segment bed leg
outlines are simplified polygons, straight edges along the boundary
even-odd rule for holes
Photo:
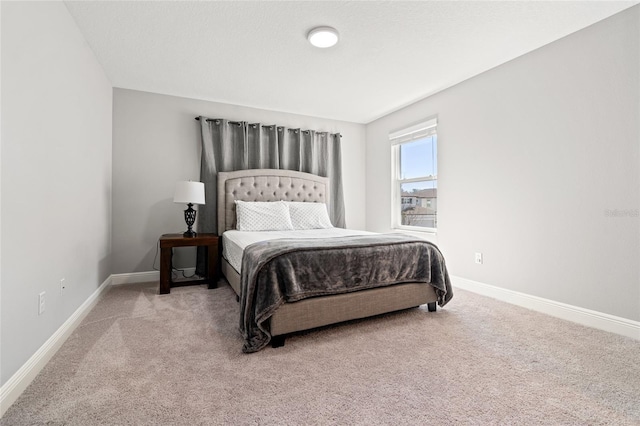
[[[281,336],[273,336],[271,340],[271,344],[272,348],[276,348],[281,347],[285,345],[285,336],[283,335],[279,335]]]
[[[436,302],[432,302],[427,304],[428,310],[430,312],[435,312],[437,308]]]

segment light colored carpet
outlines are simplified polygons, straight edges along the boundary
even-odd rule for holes
[[[310,424],[459,424],[640,425],[640,342],[573,324],[457,289],[451,304],[434,314],[420,308],[300,334],[287,339],[286,346],[243,355],[238,327],[238,305],[228,285],[210,291],[203,286],[176,288],[168,295],[159,296],[157,283],[112,287],[1,421],[3,425],[112,425]]]

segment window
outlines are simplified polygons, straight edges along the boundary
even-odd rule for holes
[[[408,229],[431,232],[435,232],[437,228],[437,118],[389,134],[392,151],[392,212],[393,228]]]

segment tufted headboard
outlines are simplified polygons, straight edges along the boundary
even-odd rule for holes
[[[269,169],[252,169],[229,172],[219,172],[217,176],[217,186],[218,234],[222,235],[225,230],[235,229],[236,223],[235,200],[248,201],[280,201],[322,202],[329,205],[329,179],[308,173],[287,170]]]

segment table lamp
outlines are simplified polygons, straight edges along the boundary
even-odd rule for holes
[[[185,221],[188,227],[187,231],[183,233],[183,237],[194,237],[198,234],[192,230],[192,227],[195,222],[196,216],[196,210],[193,209],[193,204],[205,205],[205,194],[204,183],[191,181],[179,181],[176,185],[173,202],[176,203],[187,204],[188,208],[184,212]]]

